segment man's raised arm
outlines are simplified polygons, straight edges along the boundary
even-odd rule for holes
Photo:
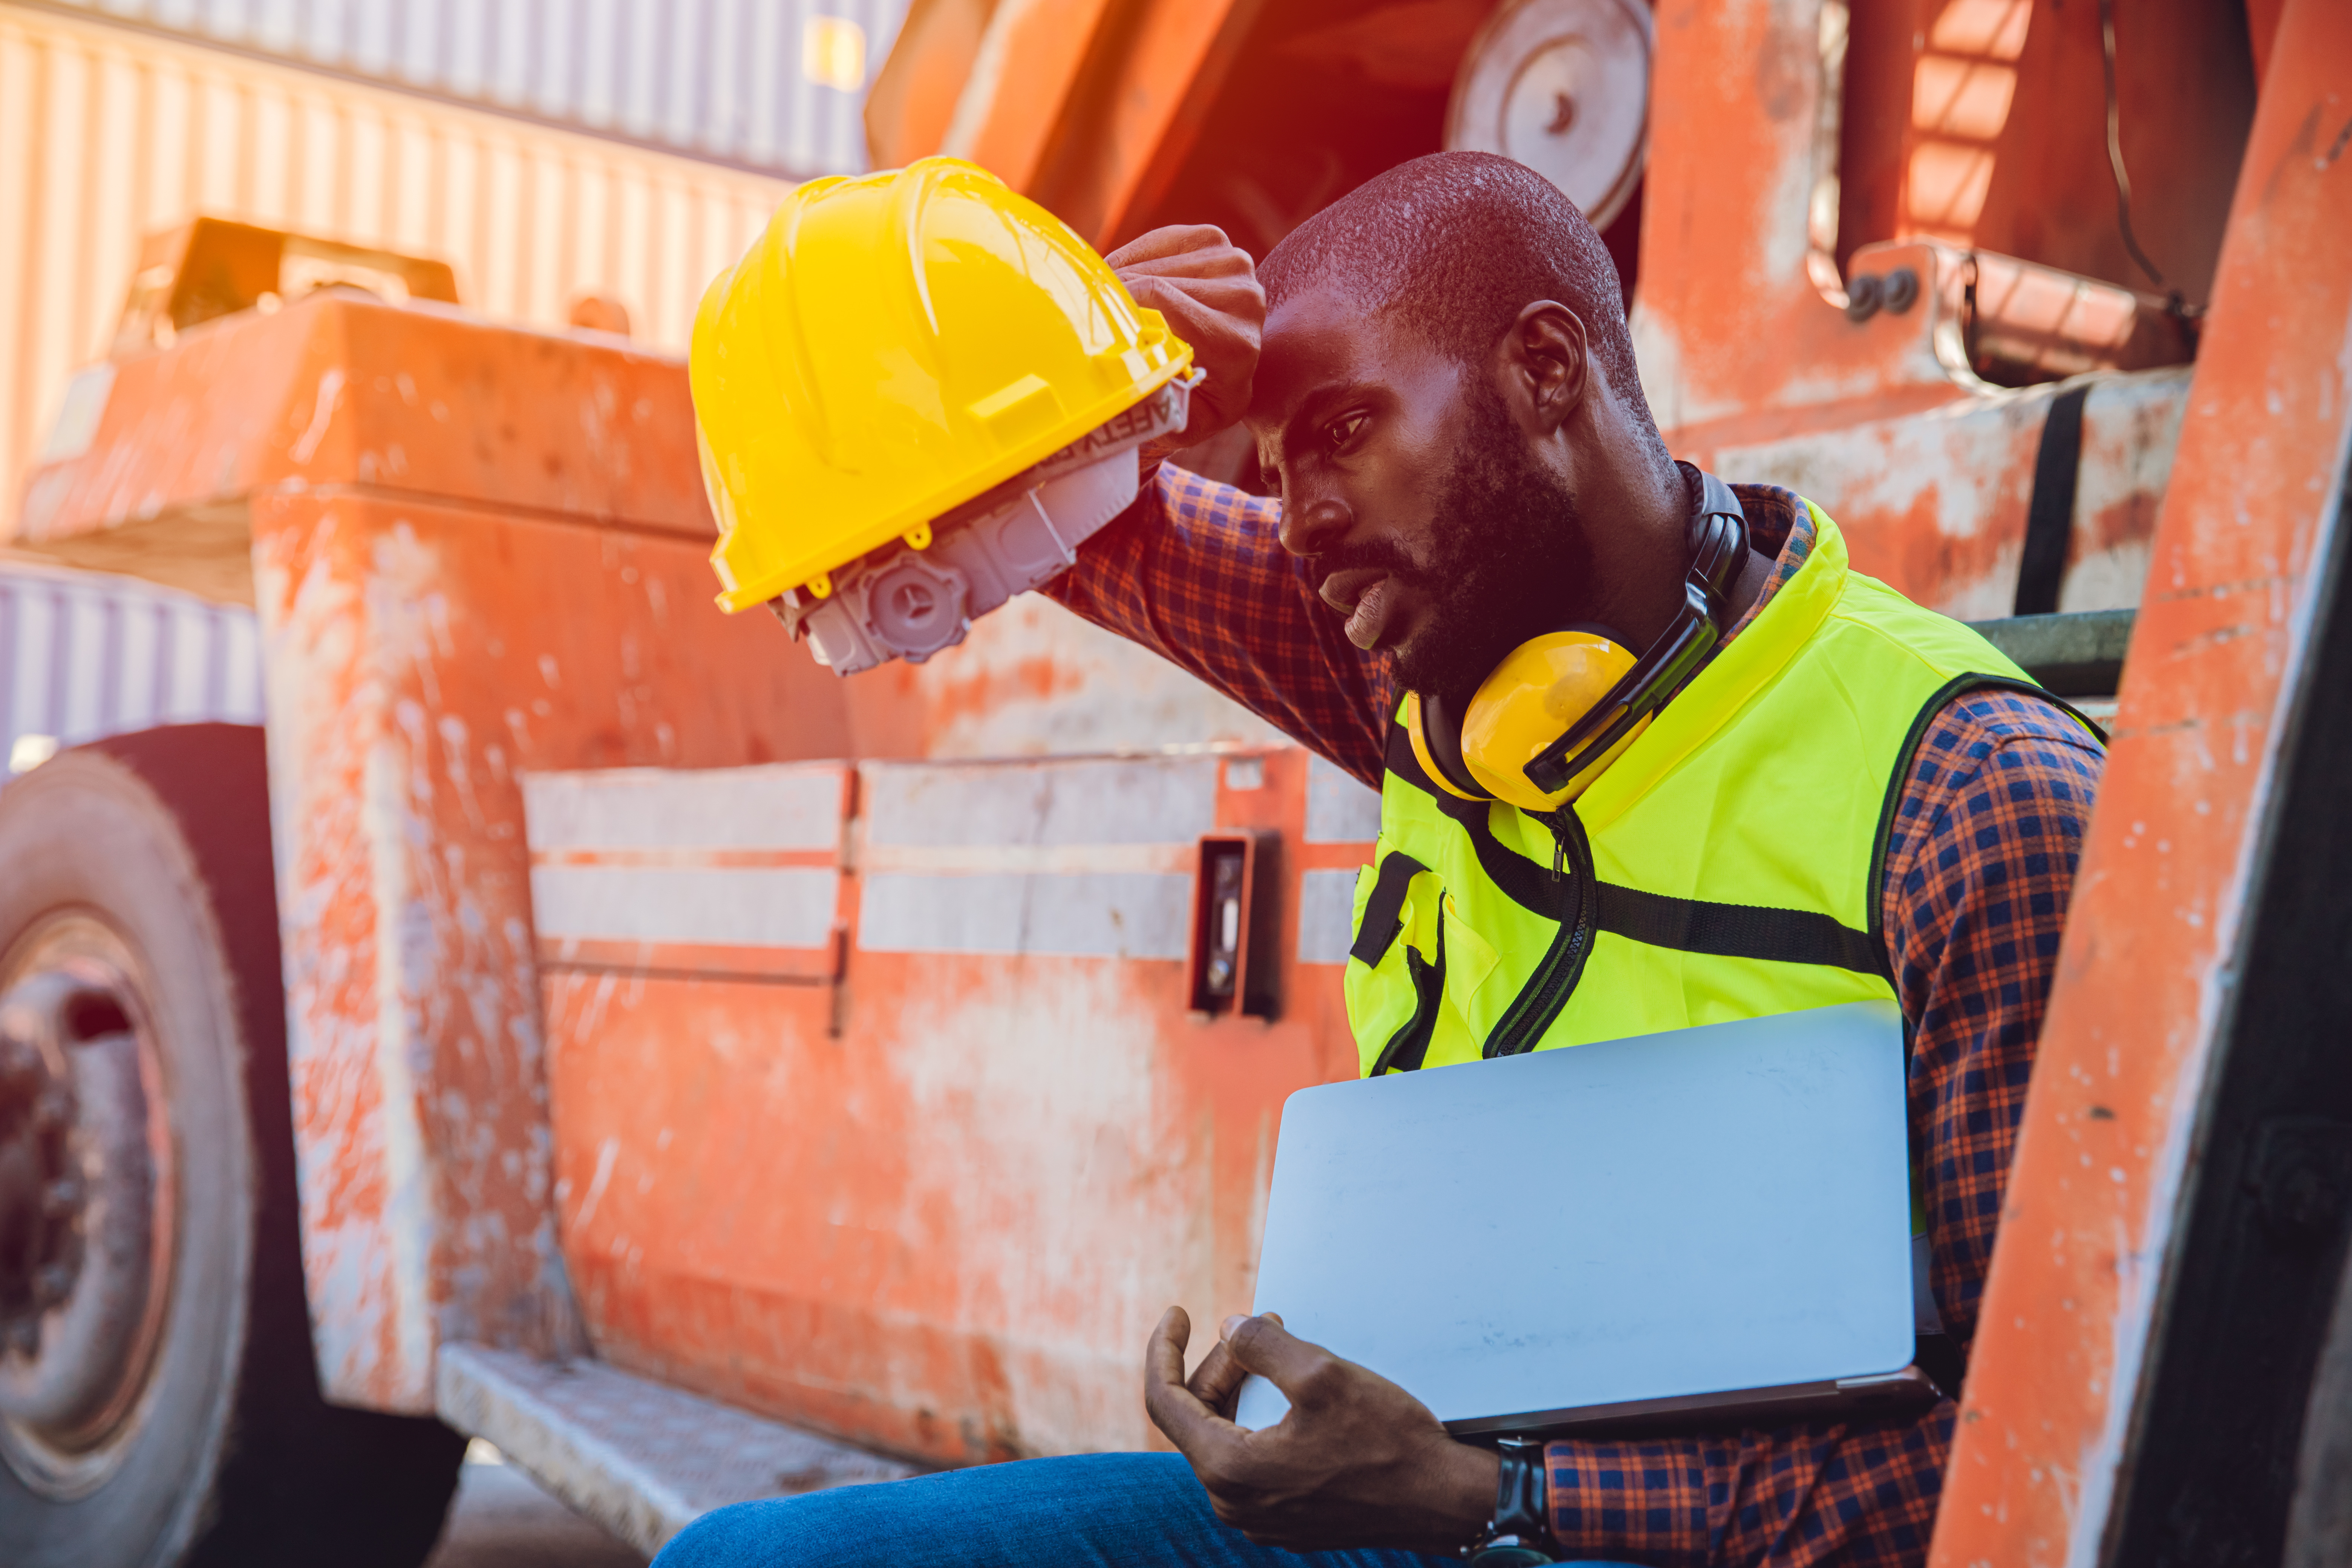
[[[1363,653],[1351,645],[1279,542],[1280,504],[1161,464],[1147,475],[1137,504],[1080,548],[1078,563],[1042,590],[1078,615],[1160,654],[1376,788],[1380,779],[1385,724],[1396,697],[1385,658]],[[1190,345],[1207,380],[1194,392],[1192,419],[1168,447],[1196,444],[1232,426],[1247,405],[1265,307],[1247,257],[1211,226],[1155,230],[1107,258],[1140,304],[1160,310]],[[1146,448],[1148,471],[1167,451]]]

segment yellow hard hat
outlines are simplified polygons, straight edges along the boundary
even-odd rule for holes
[[[1150,395],[1188,368],[1192,354],[1156,311],[1139,308],[1101,258],[1066,225],[976,164],[933,157],[898,171],[809,182],[792,191],[744,258],[709,285],[694,326],[688,367],[706,481],[720,531],[711,556],[724,609],[737,612],[803,585],[820,600],[830,592],[828,574],[898,539],[926,550],[932,520],[1023,471]]]

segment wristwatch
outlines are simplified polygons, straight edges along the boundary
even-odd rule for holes
[[[1495,1516],[1462,1553],[1473,1568],[1514,1568],[1554,1563],[1556,1544],[1549,1531],[1543,1443],[1525,1437],[1505,1437],[1496,1445],[1500,1461]]]

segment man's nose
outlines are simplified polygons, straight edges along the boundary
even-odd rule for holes
[[[1353,523],[1352,510],[1338,497],[1321,496],[1297,499],[1286,498],[1278,534],[1282,546],[1293,555],[1312,556],[1333,548],[1346,536]]]

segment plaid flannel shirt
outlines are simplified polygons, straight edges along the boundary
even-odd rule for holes
[[[2053,703],[2000,690],[1955,698],[1929,725],[1899,802],[1881,896],[1901,1008],[1915,1035],[1908,1101],[1914,1147],[1921,1149],[1936,1294],[1947,1328],[1965,1345],[1972,1337],[2045,1001],[2103,752]],[[1652,1564],[1920,1564],[1925,1559],[1957,1410],[1948,1401],[1912,1419],[1808,1425],[1643,1441],[1559,1440],[1547,1449],[1554,1532],[1570,1554]],[[1386,658],[1356,650],[1276,536],[1278,504],[1162,466],[1136,506],[1087,544],[1076,565],[1045,590],[1076,613],[1161,654],[1376,788],[1397,689]],[[1737,485],[1756,548],[1775,553],[1775,573],[1734,637],[1805,560],[1816,534],[1806,507],[1787,489]]]

